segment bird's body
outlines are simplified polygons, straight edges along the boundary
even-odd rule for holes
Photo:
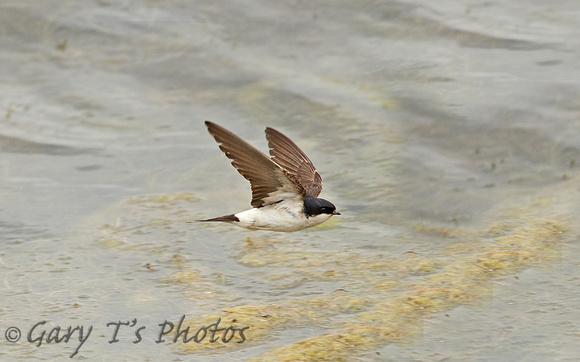
[[[307,156],[289,139],[281,133],[270,128],[266,128],[266,135],[269,142],[271,158],[253,147],[229,131],[211,122],[206,121],[207,129],[221,145],[220,149],[232,160],[232,164],[251,184],[253,197],[251,203],[253,208],[242,212],[198,221],[207,222],[227,222],[251,230],[263,230],[291,232],[314,226],[324,222],[334,215],[339,215],[334,205],[328,201],[317,197],[322,188],[322,179]]]
[[[254,208],[231,215],[231,220],[218,220],[229,222],[250,230],[269,230],[285,232],[291,232],[300,230],[320,224],[329,219],[333,214],[322,214],[310,217],[306,217],[303,212],[303,207],[295,202],[280,202],[280,203],[269,205],[259,208]]]

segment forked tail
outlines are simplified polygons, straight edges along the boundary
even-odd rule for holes
[[[241,221],[234,215],[236,214],[229,214],[231,215],[227,215],[213,218],[201,220],[197,220],[195,221],[202,222],[237,222]]]

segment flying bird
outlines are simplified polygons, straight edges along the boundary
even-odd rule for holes
[[[282,133],[268,127],[265,131],[270,151],[269,157],[233,133],[214,123],[207,121],[205,123],[209,132],[220,145],[221,149],[241,175],[250,182],[252,193],[251,209],[237,213],[198,221],[203,222],[227,222],[251,230],[264,230],[288,232],[297,231],[323,223],[334,215],[340,215],[333,203],[318,197],[322,189],[322,178],[311,161],[297,145]]]

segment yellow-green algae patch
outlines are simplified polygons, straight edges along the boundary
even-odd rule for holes
[[[273,273],[263,276],[270,280],[281,280],[287,278],[305,277],[320,280],[359,280],[375,281],[379,277],[389,274],[397,274],[399,278],[409,275],[421,275],[431,273],[439,268],[438,263],[431,259],[419,256],[411,252],[407,253],[403,256],[391,257],[381,254],[377,254],[371,257],[347,251],[326,252],[309,250],[280,250],[270,246],[265,240],[257,243],[248,238],[250,240],[243,251],[236,256],[239,263],[249,267],[265,267],[276,269]],[[285,267],[293,268],[288,273],[278,270]]]
[[[338,283],[335,292],[314,296],[298,292],[280,299],[270,296],[267,304],[229,307],[183,322],[188,325],[209,325],[221,317],[220,326],[246,327],[244,343],[197,343],[175,344],[183,352],[212,353],[267,343],[283,336],[285,329],[300,327],[322,328],[327,332],[273,349],[260,356],[257,360],[348,360],[366,350],[373,349],[395,340],[402,340],[421,333],[423,319],[431,313],[443,311],[463,303],[473,303],[492,293],[492,278],[559,256],[561,244],[569,227],[560,218],[540,216],[553,201],[549,199],[541,199],[507,213],[481,231],[444,226],[416,224],[410,226],[416,237],[438,237],[447,241],[436,254],[425,255],[412,251],[400,255],[364,254],[345,249],[326,252],[295,247],[290,240],[282,245],[271,240],[250,238],[234,257],[241,265],[256,269],[257,277],[266,281],[273,290],[286,290],[312,282]],[[158,252],[160,247],[157,238],[172,235],[179,242],[188,203],[198,200],[192,195],[188,193],[134,198],[117,206],[114,219],[102,224],[98,241],[102,247]],[[228,287],[227,276],[219,273],[208,273],[193,268],[177,252],[166,266],[176,270],[164,279],[169,284],[181,285],[185,296],[209,306],[214,302],[234,304],[242,300]]]
[[[245,343],[259,342],[272,336],[272,331],[281,330],[288,327],[311,324],[324,324],[329,323],[330,319],[338,314],[359,312],[368,306],[368,302],[357,296],[352,296],[342,290],[337,290],[329,296],[322,296],[301,300],[295,300],[281,304],[259,305],[248,305],[226,308],[217,313],[202,317],[203,321],[214,321],[221,317],[221,327],[233,326],[239,328],[246,326],[251,327],[245,332],[246,339]],[[232,344],[216,343],[212,344],[200,343],[190,343],[185,345],[184,350],[189,351],[209,349],[218,349],[237,348]],[[199,317],[185,321],[192,325],[199,324]]]
[[[381,346],[392,341],[421,333],[422,320],[431,313],[443,311],[463,303],[472,303],[492,292],[492,280],[499,275],[510,273],[560,255],[560,245],[569,228],[565,222],[537,216],[529,209],[519,209],[507,214],[484,230],[470,233],[463,230],[441,230],[419,227],[414,229],[430,233],[459,236],[439,254],[426,258],[410,253],[394,258],[386,258],[380,255],[370,261],[367,255],[364,262],[355,254],[344,252],[319,253],[278,251],[274,248],[249,247],[237,258],[241,264],[271,268],[272,280],[291,276],[276,272],[276,268],[290,267],[294,278],[328,281],[347,280],[351,286],[322,296],[299,298],[286,298],[283,303],[266,305],[246,305],[229,308],[205,317],[210,320],[225,316],[223,323],[251,327],[245,332],[247,345],[264,344],[286,328],[294,326],[323,326],[329,331],[324,334],[272,349],[255,359],[267,361],[348,360],[358,353]],[[207,350],[240,348],[239,345],[219,343],[189,344],[180,345],[183,352]],[[423,276],[415,281],[416,276]]]
[[[200,305],[202,300],[205,303],[210,305],[212,301],[216,301],[232,303],[240,299],[235,295],[231,295],[225,287],[227,281],[225,276],[220,273],[207,274],[190,266],[190,262],[179,255],[180,254],[174,254],[169,267],[176,270],[164,279],[166,283],[181,285],[184,293],[186,297],[197,301]],[[215,322],[217,318],[212,321]]]
[[[191,219],[187,217],[187,209],[190,203],[198,201],[197,197],[188,191],[183,193],[141,196],[128,199],[113,206],[106,216],[101,214],[101,218],[111,215],[116,215],[112,223],[109,218],[108,223],[104,223],[99,227],[101,234],[96,242],[104,249],[115,248],[126,250],[147,250],[156,251],[159,247],[156,238],[160,236],[164,237],[176,224],[180,225]]]
[[[188,217],[192,204],[199,200],[193,193],[185,192],[184,193],[149,195],[139,196],[124,200],[114,205],[105,213],[95,214],[94,219],[102,219],[106,221],[100,223],[99,234],[96,239],[97,244],[104,249],[117,249],[123,251],[139,251],[151,256],[149,260],[145,259],[141,265],[143,271],[153,272],[162,268],[170,272],[162,279],[166,284],[178,286],[186,297],[198,301],[197,305],[212,306],[214,301],[219,301],[225,305],[239,301],[240,297],[230,292],[227,287],[227,277],[222,273],[193,268],[190,261],[185,258],[180,252],[180,244],[190,240],[189,229],[184,227],[186,221],[191,221],[192,217]]]

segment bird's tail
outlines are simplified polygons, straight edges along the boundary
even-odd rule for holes
[[[236,214],[230,214],[228,215],[223,216],[207,219],[201,220],[197,220],[195,221],[202,222],[237,222],[241,221],[234,215]]]

